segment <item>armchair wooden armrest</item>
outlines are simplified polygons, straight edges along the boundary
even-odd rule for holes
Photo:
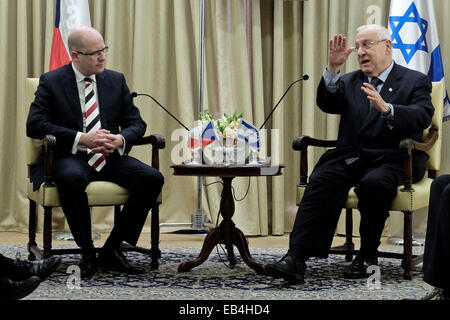
[[[162,135],[156,134],[152,134],[154,135],[146,136],[142,137],[139,141],[134,144],[137,145],[144,145],[151,144],[152,146],[152,159],[151,166],[156,169],[159,170],[159,149],[164,149],[166,144],[165,143],[165,139]]]
[[[292,145],[293,149],[300,152],[300,180],[299,185],[303,186],[307,184],[308,174],[308,164],[307,149],[309,146],[326,147],[336,147],[337,141],[335,140],[328,140],[316,139],[309,136],[305,136],[301,135],[303,136],[298,136],[293,139]]]
[[[399,145],[400,151],[403,157],[404,165],[404,187],[401,191],[412,191],[412,155],[412,150],[427,151],[431,149],[437,140],[439,135],[438,128],[432,127],[429,132],[424,142],[419,142],[409,138],[402,140]]]
[[[135,145],[141,145],[152,144],[154,148],[160,149],[164,149],[165,147],[165,139],[162,135],[156,134],[151,135],[142,137],[139,141],[137,141]]]

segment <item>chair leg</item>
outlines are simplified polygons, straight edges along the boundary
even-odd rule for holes
[[[158,259],[161,257],[161,252],[159,248],[159,236],[160,232],[159,223],[159,203],[156,203],[154,207],[152,208],[151,213],[151,269],[154,270],[158,269],[159,265]]]
[[[29,200],[29,229],[28,233],[29,239],[27,247],[29,252],[28,259],[29,261],[33,261],[36,259],[36,255],[32,252],[31,248],[37,246],[36,239],[37,218],[36,207],[36,202],[30,199]]]
[[[353,228],[352,209],[346,208],[345,223],[345,243],[339,246],[331,247],[329,253],[336,254],[341,254],[345,255],[345,258],[347,262],[348,262],[352,261],[353,257],[353,255],[355,252],[354,248],[354,244],[352,240]]]
[[[44,229],[43,240],[44,258],[49,258],[52,254],[52,250],[51,252],[52,246],[52,207],[44,207]]]
[[[352,209],[347,208],[346,211],[346,218],[345,216],[346,222],[345,226],[346,234],[346,241],[343,246],[346,246],[348,250],[354,250],[354,244],[352,240],[353,228]],[[348,262],[352,261],[353,257],[354,256],[350,253],[346,254],[345,258],[347,262]]]
[[[412,260],[412,211],[403,211],[404,215],[404,248],[403,259],[401,265],[404,270],[403,278],[407,280],[411,280]]]

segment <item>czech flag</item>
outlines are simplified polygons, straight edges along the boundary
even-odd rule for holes
[[[202,147],[204,147],[218,140],[218,135],[216,131],[212,121],[210,121],[206,126],[202,133]]]
[[[88,0],[57,0],[55,18],[55,23],[53,35],[49,71],[53,70],[67,64],[71,61],[67,42],[68,36],[72,30],[80,26],[91,26],[89,7]]]
[[[203,129],[202,125],[200,124],[198,125],[188,132],[188,148],[191,149],[196,149],[201,148],[202,144],[201,143],[201,137]]]

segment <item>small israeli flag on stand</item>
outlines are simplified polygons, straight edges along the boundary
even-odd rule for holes
[[[242,118],[238,128],[237,139],[243,141],[248,144],[250,152],[249,156],[249,160],[248,164],[252,165],[256,165],[260,163],[258,163],[258,154],[260,150],[260,139],[259,130],[255,127],[243,119]]]
[[[391,36],[393,51],[393,58],[396,63],[427,74],[433,82],[444,82],[444,76],[442,59],[434,11],[433,0],[391,0],[389,18],[389,29],[391,32]],[[447,91],[445,91],[443,121],[450,119],[450,101]]]
[[[259,133],[258,129],[249,123],[242,119],[240,124],[238,128],[237,139],[244,141],[249,145],[250,150],[254,150],[258,152],[260,151],[260,142]]]

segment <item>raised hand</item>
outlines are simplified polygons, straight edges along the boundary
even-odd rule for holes
[[[334,36],[334,38],[330,40],[329,46],[328,61],[327,70],[331,73],[337,73],[342,65],[345,63],[349,56],[355,49],[355,47],[351,47],[347,49],[347,38],[339,34]]]

